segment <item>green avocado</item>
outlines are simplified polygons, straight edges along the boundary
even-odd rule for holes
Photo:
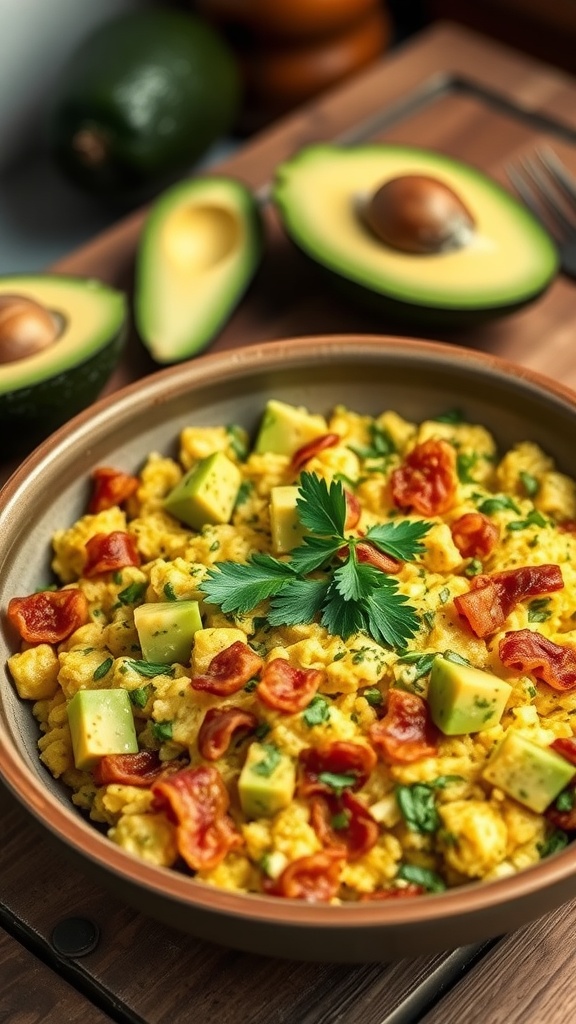
[[[266,405],[254,446],[255,452],[260,454],[268,452],[291,456],[302,446],[327,433],[327,424],[325,419],[317,414],[311,414],[304,406],[296,406],[271,398]]]
[[[270,817],[290,804],[294,795],[296,780],[295,764],[289,756],[280,752],[274,745],[254,741],[249,747],[246,760],[238,779],[238,792],[243,812],[248,818]]]
[[[269,509],[270,515],[270,529],[274,554],[286,554],[302,544],[307,529],[301,525],[298,513],[297,502],[300,491],[299,486],[281,485],[271,488]]]
[[[11,449],[26,450],[95,400],[118,361],[125,341],[127,320],[127,301],[124,293],[95,280],[46,274],[47,275],[0,277],[0,303],[10,303],[12,297],[38,305],[52,317],[55,327],[55,340],[38,351],[7,362],[2,361],[1,351],[6,338],[4,321],[0,328],[0,433],[11,438]]]
[[[442,657],[437,657],[432,664],[427,699],[432,720],[445,735],[455,735],[478,732],[491,728],[499,723],[512,690],[509,684],[492,674],[467,665],[454,662]]]
[[[191,357],[206,347],[231,315],[254,276],[262,255],[262,228],[258,205],[248,188],[234,179],[214,176],[187,180],[165,191],[153,205],[147,218],[138,244],[134,305],[136,324],[141,340],[158,363],[173,363]]]
[[[78,690],[68,705],[67,711],[73,750],[75,766],[81,770],[90,770],[103,755],[137,753],[138,746],[130,700],[127,690],[120,689]]]
[[[222,524],[230,521],[241,482],[241,475],[237,466],[222,452],[218,451],[199,461],[182,479],[165,498],[164,507],[173,516],[194,529],[199,530],[206,524]]]
[[[201,18],[188,12],[156,7],[130,12],[103,23],[79,46],[63,74],[50,119],[50,146],[55,159],[69,179],[91,194],[133,202],[151,196],[182,174],[220,137],[231,130],[240,100],[240,77],[235,59],[220,34]]]
[[[436,152],[407,146],[376,144],[349,147],[316,143],[306,147],[278,167],[272,194],[287,235],[338,287],[363,303],[404,321],[450,326],[473,323],[514,311],[541,294],[555,277],[559,266],[557,247],[535,217],[502,186],[474,167]],[[416,217],[418,229],[431,213],[439,189],[452,193],[455,202],[463,205],[473,227],[451,237],[451,213],[442,206],[446,238],[456,245],[426,252],[407,251],[378,236],[367,221],[366,211],[376,208],[371,200],[385,184],[409,177],[427,178],[425,211],[404,209],[404,218]],[[399,212],[393,207],[387,218]]]
[[[195,633],[203,627],[197,600],[181,600],[179,601],[148,603],[136,607],[134,611],[134,621],[144,659],[151,663],[171,665],[176,662],[185,665],[189,663]]]
[[[493,752],[482,774],[484,779],[524,805],[537,813],[542,813],[568,784],[576,773],[576,768],[554,751],[538,745],[525,736],[517,732],[509,731]]]

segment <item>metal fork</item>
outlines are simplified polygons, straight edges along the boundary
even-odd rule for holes
[[[520,158],[516,163],[506,168],[507,176],[524,203],[538,218],[551,233],[555,239],[559,250],[562,269],[567,276],[576,279],[576,180],[567,169],[554,151],[547,146],[536,150],[533,155]]]

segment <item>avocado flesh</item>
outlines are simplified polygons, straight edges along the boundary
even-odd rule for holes
[[[552,240],[533,215],[507,191],[475,168],[440,154],[417,148],[376,144],[349,148],[323,144],[308,146],[278,168],[273,195],[285,228],[298,247],[323,268],[352,286],[357,297],[363,295],[371,306],[376,298],[402,315],[430,311],[448,322],[464,313],[508,312],[542,293],[558,271],[558,252]],[[360,212],[361,206],[384,182],[407,173],[431,176],[449,187],[462,200],[474,219],[476,230],[470,244],[458,250],[424,255],[401,252],[378,240],[365,224]]]
[[[524,805],[537,813],[542,813],[568,784],[576,773],[576,768],[554,751],[538,745],[520,733],[508,732],[492,754],[483,774],[484,779]]]
[[[125,342],[127,318],[127,300],[122,292],[95,280],[45,274],[0,277],[0,294],[17,294],[35,300],[57,315],[62,325],[61,333],[53,343],[38,353],[10,363],[0,365],[0,429],[11,431],[14,447],[19,448],[36,442],[91,403],[98,395],[119,360]]]
[[[293,406],[275,399],[270,399],[266,405],[254,447],[255,452],[259,454],[269,452],[290,456],[294,455],[302,446],[327,433],[327,424],[325,419],[317,414],[310,414],[304,406]]]
[[[293,799],[296,781],[296,774],[294,762],[288,755],[277,752],[273,760],[270,757],[270,745],[262,744],[254,741],[249,748],[245,763],[240,774],[238,782],[238,793],[243,812],[247,818],[254,819],[273,816],[276,812],[288,806]]]
[[[490,673],[437,656],[433,662],[427,696],[431,717],[436,726],[446,735],[456,735],[479,732],[491,728],[499,723],[513,688],[509,684]]]
[[[189,180],[167,190],[153,206],[144,227],[138,248],[134,304],[136,324],[141,340],[158,363],[167,364],[188,358],[205,348],[225,323],[241,299],[259,264],[262,251],[261,224],[257,203],[248,189],[237,180],[213,177]]]
[[[150,663],[170,665],[177,662],[185,665],[189,662],[195,634],[202,626],[198,601],[191,600],[160,602],[139,605],[134,611],[134,621],[144,659]]]
[[[194,529],[199,530],[206,524],[222,524],[230,521],[241,482],[241,475],[237,466],[222,452],[216,452],[198,462],[182,479],[165,498],[164,507],[173,516]]]
[[[99,690],[79,690],[70,701],[67,708],[75,765],[79,770],[88,770],[94,766],[101,757],[106,755],[136,753],[138,748],[132,711],[128,692],[122,689],[101,689]]]
[[[306,530],[300,522],[298,512],[297,501],[300,491],[298,486],[280,486],[272,487],[270,495],[270,525],[273,549],[276,554],[286,554],[303,543]]]

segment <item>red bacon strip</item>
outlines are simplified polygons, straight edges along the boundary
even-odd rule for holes
[[[365,563],[369,564],[383,572],[390,574],[396,574],[400,572],[404,563],[389,555],[381,551],[369,542],[362,542],[356,545],[356,555],[359,562]]]
[[[97,785],[105,785],[113,783],[124,784],[139,787],[147,787],[165,772],[169,773],[171,762],[161,762],[157,751],[142,750],[134,754],[104,755],[94,768],[92,774]],[[182,766],[178,765],[174,770],[178,770]]]
[[[75,588],[58,591],[44,591],[22,598],[17,597],[10,600],[7,611],[8,619],[24,640],[30,643],[57,643],[66,639],[77,629],[88,621],[89,615],[87,599],[81,590]]]
[[[526,566],[487,575],[481,575],[474,578],[469,592],[454,598],[454,604],[459,614],[465,619],[476,636],[483,638],[501,627],[512,610],[523,599],[549,593],[563,588],[564,584],[560,567],[554,563],[532,566]]]
[[[323,450],[330,447],[336,446],[340,441],[340,436],[335,433],[327,433],[316,438],[299,448],[293,455],[291,461],[291,469],[298,473],[309,460]]]
[[[258,720],[255,715],[246,710],[232,706],[210,708],[205,714],[198,733],[198,746],[201,756],[207,760],[215,761],[224,756],[229,747],[233,737],[241,730],[248,731],[255,729],[258,724]]]
[[[264,879],[263,886],[264,891],[270,894],[286,898],[301,899],[310,902],[328,902],[338,893],[341,869],[345,860],[345,855],[342,849],[328,848],[320,852],[297,859],[287,866],[277,880]]]
[[[311,701],[323,680],[323,672],[315,669],[299,669],[292,666],[285,660],[280,657],[267,663],[264,667],[256,691],[257,697],[269,708],[286,713],[295,713],[304,709]]]
[[[420,759],[433,756],[437,753],[438,733],[430,718],[427,703],[418,695],[391,688],[388,693],[386,714],[381,720],[371,725],[368,731],[369,739],[384,761],[389,764],[398,765],[411,763]]]
[[[532,674],[557,691],[568,691],[576,688],[576,653],[574,649],[557,644],[533,630],[524,629],[507,632],[499,644],[499,656],[505,666],[519,672]]]
[[[193,677],[191,683],[193,689],[209,693],[218,696],[229,696],[239,691],[259,672],[263,663],[261,658],[246,644],[241,641],[236,641],[229,647],[221,651],[212,658],[205,674]]]
[[[210,764],[185,769],[168,778],[163,778],[153,783],[154,809],[164,811],[177,826],[176,839],[179,853],[188,866],[194,871],[211,869],[220,863],[229,851],[243,844],[243,840],[227,812],[229,807],[229,795],[223,780],[217,769]]]
[[[93,490],[88,507],[88,513],[95,514],[115,506],[120,506],[134,494],[140,484],[138,478],[117,470],[111,467],[103,466],[95,469],[92,474]]]
[[[99,533],[90,538],[86,543],[85,547],[87,556],[83,571],[84,576],[90,577],[108,572],[113,572],[129,566],[140,566],[140,560],[134,536],[122,531],[114,531],[109,534]]]
[[[347,530],[354,529],[360,520],[362,509],[361,504],[357,496],[347,489],[344,490],[346,505],[346,517],[344,527]]]
[[[564,737],[555,739],[550,747],[558,753],[572,764],[576,766],[576,737],[572,736],[573,737]]]
[[[343,849],[348,860],[354,862],[374,847],[379,837],[379,826],[366,806],[349,791],[345,790],[341,797],[321,795],[313,796],[310,805],[310,820],[316,834],[325,847]],[[334,822],[340,819],[345,823],[336,827]]]
[[[366,745],[347,741],[335,741],[324,746],[315,748],[306,748],[299,753],[299,760],[301,769],[298,784],[298,795],[304,797],[316,794],[333,795],[333,788],[318,777],[327,772],[337,775],[349,775],[355,778],[354,784],[350,786],[350,790],[358,790],[364,785],[377,762],[377,758],[372,748]]]
[[[453,446],[444,440],[430,439],[415,446],[404,460],[401,466],[394,470],[391,476],[391,493],[394,504],[398,507],[412,510],[423,516],[443,515],[454,505],[458,481],[456,469],[456,458]]]
[[[457,549],[464,558],[486,558],[498,543],[499,537],[499,527],[486,516],[479,512],[471,512],[463,515],[453,522],[451,526],[452,538]]]

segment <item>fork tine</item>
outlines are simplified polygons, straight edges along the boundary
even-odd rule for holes
[[[511,165],[506,168],[506,173],[513,186],[525,204],[537,218],[542,219],[542,210],[533,192],[526,184],[523,178],[515,166]]]
[[[548,146],[544,146],[536,151],[540,160],[552,178],[563,192],[567,199],[576,204],[576,178],[571,174],[555,152]]]
[[[548,216],[556,232],[562,240],[567,240],[573,230],[570,224],[567,210],[557,197],[546,175],[533,159],[525,157],[520,161],[522,170],[532,187],[532,191],[536,193],[538,201]]]

